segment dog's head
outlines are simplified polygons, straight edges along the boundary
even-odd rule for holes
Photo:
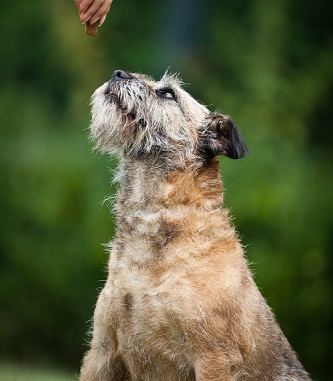
[[[210,112],[207,108],[192,98],[181,86],[181,81],[174,75],[165,74],[160,81],[155,81],[145,75],[128,73],[117,69],[113,74],[111,80],[96,90],[92,97],[92,112],[91,133],[97,148],[103,151],[114,152],[123,156],[159,158],[177,166],[197,160],[209,159],[217,155],[225,155],[234,159],[242,158],[247,150],[246,146],[233,122],[225,115]]]

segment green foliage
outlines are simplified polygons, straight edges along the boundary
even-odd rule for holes
[[[292,344],[315,379],[329,379],[333,307],[332,257],[329,250],[332,243],[332,150],[331,106],[333,95],[333,63],[332,4],[324,1],[277,0],[273,3],[254,0],[250,2],[188,1],[155,2],[130,0],[114,2],[106,22],[95,37],[86,36],[73,3],[66,0],[39,0],[32,2],[17,0],[3,3],[0,16],[1,52],[0,71],[0,212],[1,224],[0,261],[0,356],[14,360],[54,362],[76,368],[85,349],[84,340],[98,292],[106,276],[107,255],[101,245],[113,238],[113,221],[108,208],[100,202],[116,190],[109,185],[109,168],[115,168],[115,161],[92,154],[86,128],[89,122],[89,98],[94,89],[109,78],[114,69],[139,71],[159,77],[169,65],[171,71],[179,71],[184,80],[193,84],[189,91],[214,109],[219,107],[239,124],[252,153],[240,162],[221,160],[225,186],[225,203],[231,208],[258,283]]]
[[[0,379],[3,381],[74,381],[77,379],[76,375],[72,375],[55,370],[49,369],[36,369],[29,367],[19,367],[11,365],[0,365]]]

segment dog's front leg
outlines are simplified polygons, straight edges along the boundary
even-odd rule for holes
[[[88,353],[84,357],[80,375],[80,381],[123,381],[130,380],[129,376],[120,361],[111,354],[106,351],[102,348],[91,348]]]
[[[94,313],[94,319],[92,339],[90,349],[84,357],[81,369],[80,377],[80,381],[121,381],[130,380],[128,373],[120,358],[117,354],[117,349],[118,345],[115,328],[114,313],[111,295],[111,289],[109,284],[106,284],[99,296]]]

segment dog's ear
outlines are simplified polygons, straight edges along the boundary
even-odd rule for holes
[[[211,158],[221,154],[233,159],[239,159],[245,156],[249,151],[235,124],[233,122],[229,117],[219,113],[213,112],[207,117],[203,127],[201,128],[199,136],[199,151],[202,156],[206,158]]]

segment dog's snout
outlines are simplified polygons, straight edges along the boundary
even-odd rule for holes
[[[112,80],[126,80],[134,78],[123,70],[115,70],[112,76]]]

